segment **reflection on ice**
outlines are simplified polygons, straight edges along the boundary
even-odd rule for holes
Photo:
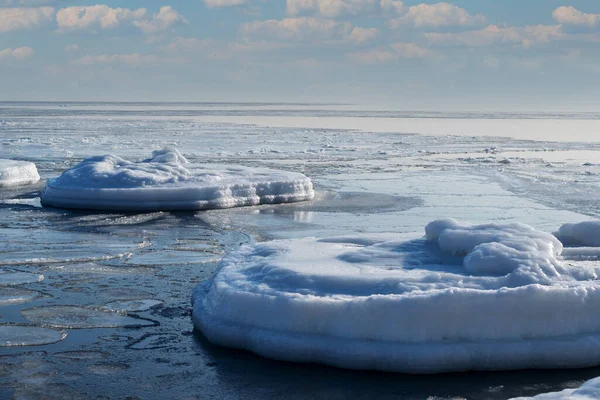
[[[57,328],[83,329],[121,327],[136,327],[153,326],[157,323],[152,320],[120,314],[100,309],[94,308],[75,306],[45,306],[22,310],[21,314],[29,321]]]
[[[77,263],[76,264],[56,265],[49,265],[41,269],[58,273],[70,273],[93,274],[105,274],[110,275],[133,274],[137,275],[152,274],[156,273],[160,268],[147,266],[109,265],[94,263],[85,263],[81,264]]]
[[[162,304],[163,302],[159,300],[147,299],[139,299],[141,300],[120,301],[116,301],[105,304],[103,308],[110,311],[119,312],[134,312],[145,311],[158,306]]]

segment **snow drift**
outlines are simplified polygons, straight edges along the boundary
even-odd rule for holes
[[[302,201],[312,199],[314,194],[310,179],[299,173],[288,172],[262,168],[250,168],[241,166],[212,164],[190,164],[175,148],[152,152],[152,158],[139,162],[131,162],[113,155],[88,158],[56,178],[49,180],[41,196],[42,203],[46,206],[69,208],[134,211],[179,210],[199,210]]]
[[[265,357],[300,362],[317,362],[346,368],[418,373],[436,373],[449,371],[587,367],[600,364],[600,320],[597,316],[600,300],[599,269],[590,264],[580,265],[564,262],[561,256],[562,244],[552,235],[523,224],[492,224],[472,226],[449,219],[435,221],[427,225],[425,238],[386,241],[361,237],[324,240],[313,239],[283,240],[243,247],[223,258],[220,268],[212,280],[196,287],[192,296],[194,325],[211,341],[220,345],[250,350]]]
[[[33,184],[39,181],[40,177],[35,164],[30,162],[5,159],[0,159],[0,187],[17,186],[22,185]]]

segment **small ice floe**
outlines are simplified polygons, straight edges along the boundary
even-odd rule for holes
[[[64,306],[45,306],[26,309],[21,311],[22,316],[29,321],[46,326],[57,328],[84,329],[125,327],[132,328],[157,325],[155,321],[96,308],[66,305]]]
[[[0,347],[29,346],[42,345],[55,343],[64,339],[67,335],[65,331],[30,325],[8,324],[0,324]]]
[[[452,371],[539,368],[573,368],[600,365],[600,319],[596,317],[600,304],[600,264],[588,263],[584,266],[564,262],[561,256],[562,244],[554,236],[520,223],[469,225],[445,218],[427,224],[425,238],[391,240],[363,237],[352,238],[283,240],[244,246],[224,257],[214,278],[196,287],[192,297],[194,326],[215,344],[249,350],[269,358],[300,362],[315,362],[353,369],[371,369],[411,373],[436,373]]]
[[[4,305],[17,304],[29,302],[41,296],[39,292],[31,290],[18,287],[8,286],[6,287],[0,286],[0,306]]]
[[[152,152],[152,158],[138,162],[132,162],[113,155],[109,155],[89,158],[54,179],[49,179],[41,195],[42,205],[47,206],[70,208],[128,211],[185,210],[200,210],[303,201],[313,199],[314,193],[311,180],[302,174],[263,168],[251,168],[242,166],[214,164],[190,164],[175,148]]]
[[[595,400],[600,399],[600,377],[597,377],[586,382],[576,389],[567,389],[557,392],[546,393],[530,397],[521,397],[510,399],[513,400]]]
[[[5,159],[0,159],[0,187],[18,186],[23,185],[33,184],[39,181],[40,177],[35,164],[30,162]]]
[[[44,275],[39,274],[35,274],[24,272],[18,271],[4,270],[0,270],[0,286],[5,286],[20,285],[32,283],[40,282],[44,280]]]

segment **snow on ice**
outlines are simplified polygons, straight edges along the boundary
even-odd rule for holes
[[[39,181],[40,177],[35,164],[30,162],[10,160],[8,159],[0,159],[0,187],[16,186],[23,185],[33,184]]]
[[[109,155],[89,158],[65,172],[57,178],[49,179],[41,197],[42,205],[55,207],[129,211],[182,210],[198,210],[303,201],[312,199],[314,195],[311,180],[302,174],[263,168],[253,168],[231,165],[189,163],[176,149],[168,148],[152,152],[152,158],[138,162],[128,161],[114,155]]]
[[[561,255],[563,246],[554,236],[520,223],[504,224],[468,225],[447,218],[427,224],[425,238],[388,239],[354,238],[283,240],[244,246],[224,257],[214,279],[196,287],[192,296],[194,325],[211,341],[220,345],[250,350],[265,357],[300,362],[317,362],[351,369],[369,369],[413,373],[435,373],[451,371],[589,367],[600,363],[600,321],[597,317],[600,300],[599,266],[589,263],[566,262]]]

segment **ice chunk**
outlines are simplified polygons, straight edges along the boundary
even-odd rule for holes
[[[47,326],[58,328],[85,329],[94,328],[130,327],[140,327],[157,325],[154,321],[93,308],[74,306],[52,306],[38,307],[22,310],[21,313],[27,320]]]
[[[0,159],[0,187],[15,186],[33,184],[39,181],[40,177],[35,164],[30,162],[10,160],[8,159]]]
[[[30,325],[0,324],[0,347],[27,346],[41,345],[55,343],[62,340],[67,336],[66,332],[48,328]]]
[[[521,397],[510,399],[513,400],[595,400],[600,399],[600,377],[598,377],[588,381],[581,385],[581,387],[576,389],[567,389],[557,392],[546,393],[531,397]]]
[[[600,221],[584,221],[586,222],[574,223],[568,223],[561,226],[556,234],[557,237],[566,245],[587,246],[600,247]]]
[[[311,199],[315,196],[310,178],[298,173],[261,168],[252,168],[241,166],[213,164],[190,164],[176,149],[167,149],[153,153],[153,158],[139,162],[131,162],[113,155],[109,155],[89,158],[63,173],[59,178],[49,179],[41,195],[42,205],[55,207],[131,211],[182,210],[198,210],[301,201]]]
[[[552,235],[522,224],[465,225],[453,220],[439,220],[427,225],[426,238],[391,240],[360,238],[283,240],[243,247],[224,257],[214,278],[196,287],[192,297],[194,325],[211,341],[219,345],[247,349],[270,358],[301,362],[316,362],[354,369],[370,369],[414,373],[435,373],[448,371],[583,367],[600,365],[600,320],[596,317],[600,302],[599,265],[564,263],[560,255],[562,244]]]

